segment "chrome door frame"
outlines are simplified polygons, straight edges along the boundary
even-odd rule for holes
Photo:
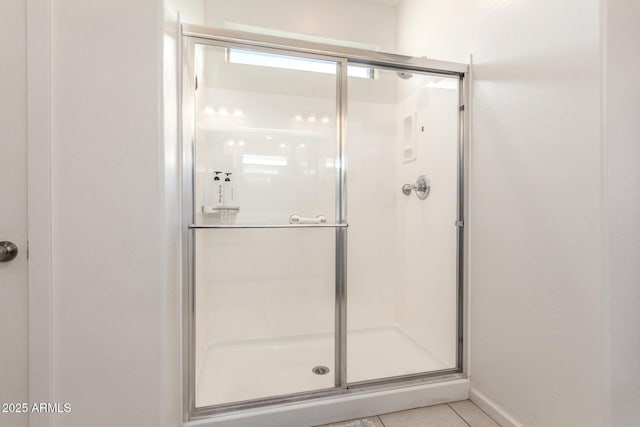
[[[465,270],[466,215],[467,135],[467,83],[468,65],[464,64],[343,47],[206,27],[182,24],[178,43],[179,79],[181,84],[178,90],[181,106],[178,122],[180,162],[182,183],[182,315],[183,420],[187,421],[229,412],[345,394],[367,392],[412,384],[464,378],[466,370],[464,342],[466,333],[464,310]],[[336,257],[335,274],[336,278],[335,297],[335,387],[332,388],[196,408],[195,403],[195,303],[194,286],[195,256],[194,235],[195,211],[193,201],[195,178],[194,158],[195,124],[195,84],[194,53],[196,44],[224,47],[233,47],[327,60],[337,63],[337,153],[340,164],[336,171]],[[455,368],[351,383],[347,383],[347,286],[346,282],[347,244],[346,169],[347,83],[347,67],[348,63],[459,78],[458,158],[457,255],[457,362]]]

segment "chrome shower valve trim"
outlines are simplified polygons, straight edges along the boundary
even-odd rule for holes
[[[419,176],[414,184],[404,184],[402,188],[403,194],[409,196],[413,190],[417,197],[421,200],[425,200],[428,196],[430,192],[431,186],[430,179],[425,175]]]

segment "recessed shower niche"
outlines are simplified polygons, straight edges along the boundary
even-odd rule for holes
[[[300,42],[291,45],[250,34],[240,38],[222,31],[188,27],[183,38],[183,144],[185,212],[185,381],[190,414],[197,415],[337,394],[345,391],[454,374],[462,371],[461,292],[462,288],[463,196],[462,84],[465,68],[452,64]],[[430,186],[427,196],[421,185],[426,181]]]

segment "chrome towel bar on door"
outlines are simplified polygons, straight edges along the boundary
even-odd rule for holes
[[[204,225],[197,225],[193,224],[188,227],[190,229],[250,229],[254,228],[258,229],[279,228],[347,228],[349,224],[343,223],[330,224],[324,223],[319,223],[315,224],[226,224]]]
[[[319,215],[314,218],[309,218],[303,217],[299,214],[295,213],[289,217],[289,224],[322,224],[326,223],[326,216],[322,215]]]

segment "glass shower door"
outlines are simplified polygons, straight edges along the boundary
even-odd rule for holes
[[[392,68],[375,68],[375,80],[349,79],[348,100],[349,117],[346,153],[349,178],[348,204],[349,210],[347,376],[350,385],[394,378],[414,377],[436,372],[459,370],[460,317],[459,306],[461,232],[459,226],[461,217],[460,156],[460,78]]]
[[[194,44],[193,71],[197,77],[194,100],[193,187],[192,274],[194,310],[193,328],[195,408],[229,404],[335,388],[336,242],[341,218],[339,213],[340,157],[338,130],[337,73],[341,63],[322,58],[293,56],[279,51],[261,50],[221,43],[215,45]]]

